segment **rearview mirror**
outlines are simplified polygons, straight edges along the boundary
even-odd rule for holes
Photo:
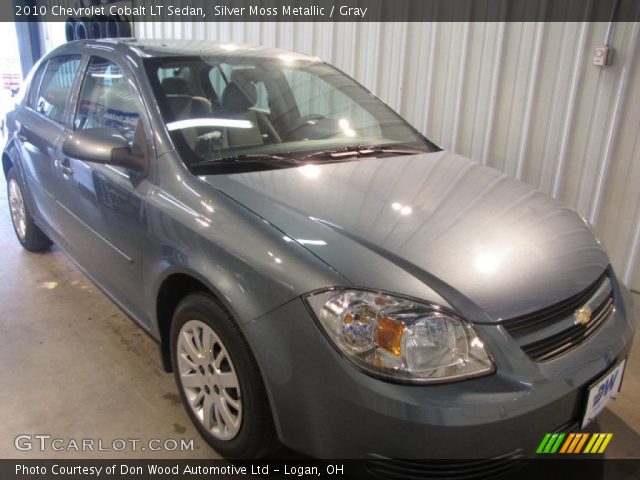
[[[73,158],[89,162],[103,164],[107,164],[124,167],[136,171],[143,171],[145,163],[140,154],[133,153],[130,148],[127,139],[116,130],[112,128],[92,128],[94,129],[76,130],[63,142],[62,149],[64,155]]]

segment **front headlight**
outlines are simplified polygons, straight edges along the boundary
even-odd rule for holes
[[[349,360],[373,375],[403,381],[418,383],[445,382],[488,374],[494,371],[494,365],[482,342],[475,332],[471,324],[436,305],[430,305],[377,292],[347,289],[336,289],[307,295],[305,300],[330,339]]]

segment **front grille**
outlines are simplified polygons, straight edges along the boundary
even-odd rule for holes
[[[504,474],[509,473],[521,466],[518,460],[522,458],[523,454],[522,450],[516,450],[504,455],[488,459],[448,461],[442,460],[413,460],[391,459],[372,454],[367,455],[364,461],[365,468],[371,476],[382,479],[405,480],[432,479],[454,479],[458,480],[471,479],[501,478]]]
[[[501,324],[530,358],[538,363],[554,359],[568,352],[585,341],[597,331],[612,316],[615,309],[612,285],[609,277],[606,273],[584,291],[569,299],[534,313],[505,321]],[[575,324],[574,313],[582,307],[590,307],[592,312],[590,321],[584,325]]]

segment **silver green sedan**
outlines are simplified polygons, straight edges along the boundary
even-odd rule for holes
[[[315,457],[421,459],[519,457],[529,455],[546,432],[578,430],[593,420],[619,390],[635,327],[629,293],[616,277],[603,247],[580,216],[542,193],[495,170],[436,146],[357,82],[319,59],[291,52],[243,45],[128,41],[73,41],[51,52],[33,69],[17,106],[7,117],[9,136],[2,159],[16,235],[27,251],[45,250],[54,242],[124,311],[160,344],[164,367],[173,373],[186,410],[204,438],[225,457],[250,458],[267,454],[280,443]]]

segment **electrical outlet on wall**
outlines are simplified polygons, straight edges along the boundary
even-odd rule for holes
[[[613,48],[608,46],[600,46],[595,48],[593,60],[593,64],[597,66],[606,66],[611,64],[613,55]]]

